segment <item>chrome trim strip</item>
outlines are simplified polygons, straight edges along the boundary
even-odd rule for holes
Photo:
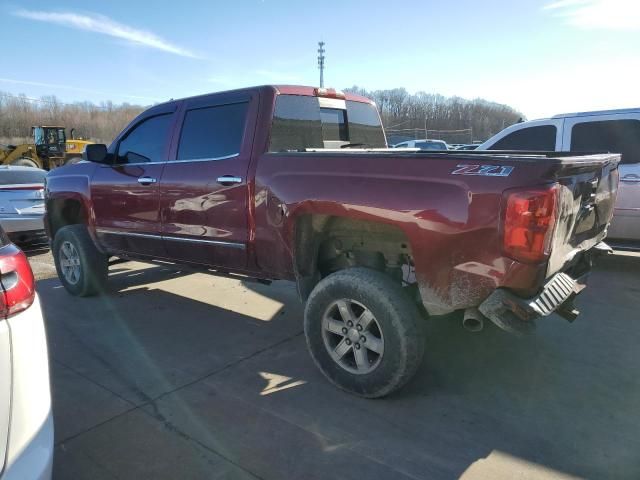
[[[127,163],[119,164],[101,165],[105,168],[113,168],[129,166],[159,165],[164,164],[182,163],[193,162],[198,162],[213,161],[224,160],[233,158],[238,157],[241,153],[235,153],[235,154],[219,157],[199,159],[172,160],[163,161],[159,162],[143,162]]]
[[[115,230],[110,229],[96,228],[96,233],[103,234],[125,235],[129,236],[145,238],[149,238],[162,239],[162,236],[153,234],[149,234],[133,232],[126,232]]]
[[[117,168],[129,166],[134,166],[155,165],[159,165],[168,163],[165,161],[161,161],[163,162],[142,162],[115,164],[105,164],[101,165],[103,169],[104,168]]]
[[[144,238],[151,238],[161,240],[166,240],[179,241],[193,243],[201,243],[222,246],[232,248],[245,249],[246,245],[242,243],[221,241],[204,239],[186,238],[171,236],[151,234],[132,232],[126,232],[110,229],[97,228],[95,232],[102,234],[108,234],[128,236]]]
[[[165,163],[169,164],[176,163],[199,162],[212,161],[224,160],[234,158],[240,156],[239,152],[234,154],[220,157],[211,158],[197,159],[188,159],[168,161]]]
[[[163,235],[163,239],[168,240],[187,242],[194,243],[201,243],[210,244],[232,248],[244,249],[246,248],[245,244],[234,242],[229,242],[212,240],[198,239],[182,237],[164,236]]]

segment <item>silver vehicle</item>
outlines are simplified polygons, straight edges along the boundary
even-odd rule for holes
[[[530,150],[622,153],[622,159],[619,169],[620,181],[613,219],[609,228],[608,237],[615,246],[639,248],[640,240],[640,108],[560,114],[548,119],[533,120],[512,125],[494,136],[478,147],[478,150]]]
[[[416,148],[422,150],[431,150],[429,151],[438,150],[449,150],[448,146],[445,141],[440,140],[422,139],[412,140],[402,142],[397,144],[392,147],[395,148]]]
[[[17,243],[30,243],[46,241],[46,236],[44,231],[43,218],[45,212],[44,193],[44,183],[47,171],[30,167],[2,165],[0,169],[0,224],[11,240]]]

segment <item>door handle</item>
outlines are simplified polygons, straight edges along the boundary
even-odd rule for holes
[[[217,178],[217,182],[222,185],[227,186],[229,186],[233,184],[237,184],[242,183],[242,178],[237,176],[229,175],[225,175]]]
[[[628,174],[623,176],[620,180],[623,182],[632,183],[640,183],[640,175],[634,174]]]
[[[158,181],[154,178],[152,178],[148,176],[142,176],[144,177],[139,177],[137,180],[140,185],[148,186],[149,185],[154,184]]]

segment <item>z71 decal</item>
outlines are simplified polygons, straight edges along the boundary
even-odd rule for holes
[[[464,175],[487,176],[505,177],[510,175],[514,168],[513,166],[478,165],[457,165],[455,170],[452,171],[452,175]]]

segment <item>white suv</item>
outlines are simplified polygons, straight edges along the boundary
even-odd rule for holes
[[[640,108],[561,114],[548,119],[535,120],[512,125],[494,136],[479,146],[477,150],[509,150],[595,152],[604,151],[623,154],[620,168],[620,182],[614,217],[609,229],[608,237],[616,240],[640,242]]]
[[[0,480],[51,479],[53,452],[53,426],[47,346],[43,318],[35,288],[33,273],[24,253],[9,241],[0,227],[0,444]]]

